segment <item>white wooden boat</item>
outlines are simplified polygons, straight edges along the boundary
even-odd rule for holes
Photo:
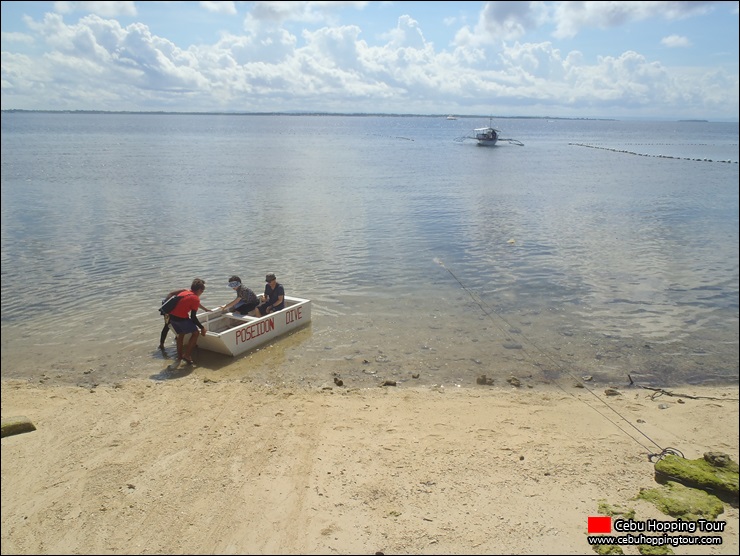
[[[492,127],[492,118],[489,121],[489,126],[474,129],[474,136],[480,146],[495,146],[498,140],[500,131]]]
[[[293,331],[309,323],[311,319],[311,300],[285,295],[285,309],[260,317],[253,317],[231,312],[224,313],[220,310],[198,313],[198,318],[206,330],[206,335],[198,338],[197,347],[226,355],[236,356],[260,346],[280,336]]]
[[[475,140],[479,146],[494,146],[499,142],[507,142],[514,145],[524,146],[522,142],[518,140],[509,138],[504,138],[500,137],[501,131],[493,127],[493,122],[491,117],[489,120],[489,125],[485,127],[475,128],[470,135],[459,137],[454,140],[457,142],[462,143],[469,139]]]

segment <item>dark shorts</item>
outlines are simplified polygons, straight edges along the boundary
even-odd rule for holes
[[[199,329],[193,321],[189,319],[180,319],[170,316],[170,324],[173,328],[177,334],[181,334],[196,333]]]
[[[258,306],[259,314],[262,316],[268,314],[267,310],[270,306],[270,305],[269,301],[262,304]],[[283,309],[284,307],[284,303],[283,306],[278,308],[273,308],[272,313],[276,312]]]
[[[243,302],[234,307],[234,311],[239,313],[243,315],[248,313],[256,308],[259,303],[260,302],[256,302],[250,303]]]

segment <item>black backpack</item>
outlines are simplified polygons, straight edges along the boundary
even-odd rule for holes
[[[180,294],[176,294],[164,300],[158,312],[163,316],[172,312],[175,308],[180,299]]]

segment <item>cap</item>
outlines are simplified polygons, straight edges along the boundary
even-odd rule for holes
[[[272,280],[276,280],[276,275],[273,273],[268,273],[266,276],[265,281],[267,282],[271,282]]]

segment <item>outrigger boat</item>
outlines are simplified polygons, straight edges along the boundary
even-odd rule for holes
[[[493,127],[492,117],[491,119],[490,117],[488,126],[474,129],[471,136],[465,136],[454,139],[458,142],[463,142],[467,139],[472,139],[476,141],[479,146],[495,146],[500,141],[504,141],[519,146],[523,146],[523,143],[515,139],[505,138],[500,138],[501,131]]]
[[[487,146],[493,146],[497,143],[499,136],[500,130],[495,129],[492,125],[492,119],[491,119],[488,126],[474,129],[475,138],[478,142],[478,145]]]
[[[198,313],[198,318],[206,330],[206,335],[198,338],[197,347],[226,355],[236,356],[260,346],[277,337],[293,331],[309,323],[311,319],[311,300],[285,295],[285,309],[260,317],[254,317],[231,312],[224,313],[220,310]]]

